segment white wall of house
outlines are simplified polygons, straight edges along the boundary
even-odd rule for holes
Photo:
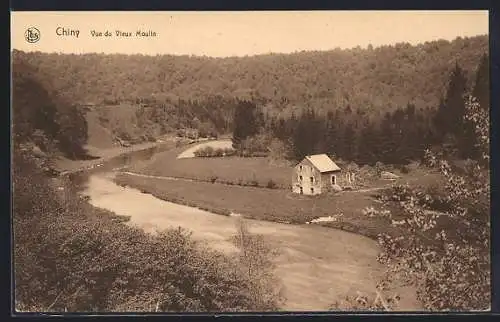
[[[292,184],[292,191],[295,193],[307,195],[316,195],[322,193],[322,187],[321,176],[320,172],[316,169],[306,160],[297,165],[294,169],[293,173]]]

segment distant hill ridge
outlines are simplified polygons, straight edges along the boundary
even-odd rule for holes
[[[304,52],[289,54],[273,54],[244,57],[216,58],[187,56],[160,55],[156,56],[110,54],[57,54],[14,52],[13,57],[34,67],[40,74],[50,79],[54,89],[75,102],[100,104],[114,102],[134,102],[141,98],[164,100],[191,99],[202,100],[214,95],[229,97],[261,97],[269,106],[281,109],[294,106],[327,109],[343,108],[349,104],[352,108],[385,110],[405,105],[410,101],[418,108],[435,107],[444,92],[451,68],[457,63],[465,70],[470,83],[482,55],[488,52],[488,35],[467,38],[458,38],[452,41],[438,40],[414,46],[404,43],[373,48]]]

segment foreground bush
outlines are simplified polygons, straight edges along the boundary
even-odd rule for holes
[[[405,234],[396,238],[387,234],[380,235],[380,242],[384,250],[379,259],[388,265],[389,271],[388,279],[393,279],[397,276],[403,277],[418,288],[418,295],[425,308],[429,310],[463,311],[468,310],[486,310],[490,308],[491,287],[490,282],[490,186],[488,161],[489,157],[489,117],[474,100],[470,99],[466,103],[468,119],[474,123],[478,139],[478,147],[484,159],[476,163],[466,171],[460,174],[453,170],[447,161],[427,151],[427,161],[429,166],[437,168],[447,180],[446,184],[438,189],[434,187],[423,192],[417,192],[406,186],[394,187],[386,201],[398,203],[402,214],[401,218],[396,218],[390,213],[380,214],[388,216],[394,226],[404,230]]]
[[[275,265],[273,261],[278,254],[268,243],[263,236],[251,233],[247,224],[244,219],[240,219],[237,223],[237,233],[233,238],[233,242],[239,248],[238,260],[241,266],[244,267],[244,273],[250,282],[252,301],[257,311],[272,311],[278,309],[283,302],[284,298],[282,294],[283,290],[282,286],[274,274]]]
[[[114,222],[103,212],[80,200],[71,190],[59,196],[48,181],[27,156],[17,155],[14,160],[13,205],[14,235],[15,294],[16,310],[31,311],[68,311],[73,312],[122,311],[244,311],[262,308],[275,308],[274,300],[256,297],[254,282],[246,272],[246,266],[230,257],[203,247],[192,239],[188,233],[182,230],[170,230],[154,235]]]

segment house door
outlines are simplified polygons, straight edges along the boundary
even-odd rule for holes
[[[300,194],[303,194],[303,187],[300,187]]]

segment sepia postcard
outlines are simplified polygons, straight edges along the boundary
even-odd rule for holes
[[[12,181],[13,313],[143,313],[319,312],[454,312],[487,311],[491,310],[489,137],[490,73],[488,11],[322,11],[30,12],[12,11],[11,16],[12,126]]]

